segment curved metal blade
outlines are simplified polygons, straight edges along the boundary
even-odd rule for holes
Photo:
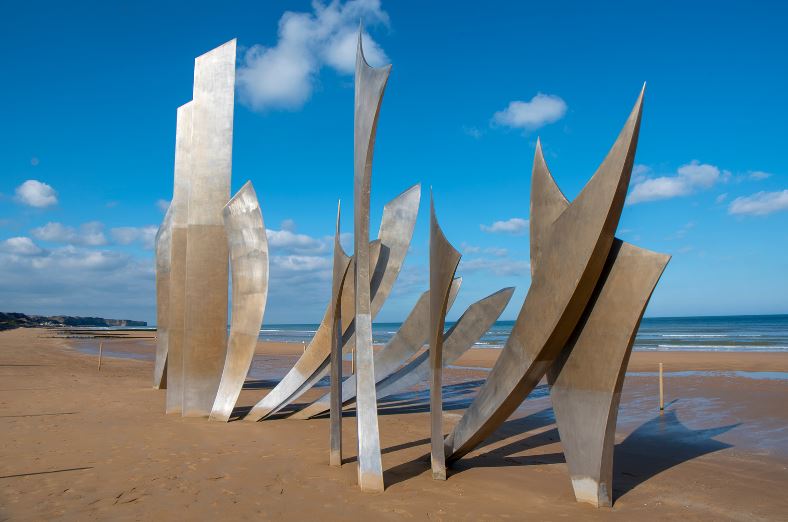
[[[211,420],[227,421],[231,415],[252,362],[262,322],[267,299],[269,266],[267,236],[259,202],[251,181],[248,181],[228,203],[223,210],[224,221],[230,255],[232,286],[232,310],[230,332],[224,366],[217,393],[210,416]]]
[[[577,198],[544,230],[535,230],[538,241],[538,265],[524,303],[505,346],[476,398],[446,441],[451,451],[449,462],[460,458],[476,446],[506,420],[544,375],[563,347],[574,329],[589,300],[601,273],[611,247],[624,202],[633,164],[642,110],[642,91],[624,127],[604,161]],[[546,192],[530,194],[533,202],[551,196]],[[550,221],[539,216],[532,216],[538,224]],[[534,172],[539,173],[541,166],[537,155]],[[533,209],[538,213],[542,206],[536,205]]]

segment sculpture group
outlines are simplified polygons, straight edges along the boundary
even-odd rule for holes
[[[307,419],[329,412],[329,458],[331,465],[342,465],[342,410],[355,403],[358,453],[358,484],[363,491],[384,490],[377,406],[377,400],[428,381],[430,390],[431,467],[434,479],[446,480],[446,466],[472,451],[510,416],[542,378],[547,378],[558,428],[576,499],[599,506],[611,506],[613,445],[620,394],[635,335],[646,305],[670,257],[638,248],[615,238],[634,160],[643,104],[643,91],[603,163],[576,199],[569,203],[553,180],[537,141],[531,184],[530,251],[532,282],[510,336],[483,386],[452,432],[445,438],[442,419],[442,370],[472,346],[491,327],[511,299],[513,288],[505,288],[471,305],[447,332],[444,322],[463,281],[455,276],[461,257],[442,232],[431,201],[429,286],[394,336],[381,350],[372,350],[372,323],[394,286],[411,241],[421,196],[420,185],[412,186],[385,206],[377,240],[369,239],[371,176],[377,122],[391,66],[376,69],[366,64],[359,35],[355,80],[354,145],[354,237],[352,257],[344,252],[339,241],[340,207],[336,219],[331,295],[323,320],[301,357],[280,382],[254,405],[244,419],[253,422],[267,419],[295,401],[328,374],[331,390],[324,396],[289,413],[290,418]],[[236,44],[235,39],[195,59],[193,99],[177,110],[175,169],[172,201],[156,240],[158,338],[153,387],[166,389],[166,413],[229,421],[251,365],[266,304],[268,284],[268,245],[259,201],[250,181],[230,199]],[[342,357],[353,351],[356,371],[343,380]],[[227,335],[228,277],[232,285],[231,323]]]

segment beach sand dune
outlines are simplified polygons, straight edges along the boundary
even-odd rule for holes
[[[94,352],[98,340],[59,339],[52,331],[19,329],[0,334],[0,520],[40,520],[58,517],[68,520],[366,519],[465,520],[533,519],[613,520],[785,520],[788,516],[785,487],[788,482],[788,394],[788,353],[634,353],[625,383],[617,432],[614,508],[597,509],[574,501],[545,386],[540,386],[493,437],[451,469],[448,482],[433,481],[430,474],[428,400],[424,391],[382,400],[380,420],[386,487],[384,494],[361,493],[356,486],[354,418],[351,411],[343,423],[346,463],[340,470],[328,466],[328,420],[217,423],[164,415],[164,392],[151,389],[152,335],[103,339],[104,360],[99,373]],[[477,390],[494,358],[495,350],[472,350],[458,363],[468,367],[447,370],[445,428],[450,430]],[[243,390],[238,405],[250,407],[298,357],[300,346],[261,343],[255,363],[256,378]],[[658,414],[656,371],[659,362],[665,363],[667,411]],[[305,402],[324,393],[323,387],[301,398]]]

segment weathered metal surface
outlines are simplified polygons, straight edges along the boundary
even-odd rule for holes
[[[507,287],[469,306],[460,318],[444,335],[443,354],[443,367],[449,366],[478,341],[484,333],[489,330],[509,302],[514,291],[514,287]],[[377,388],[379,400],[405,391],[427,380],[430,373],[429,353],[425,351],[385,379],[379,382]]]
[[[388,377],[419,351],[428,339],[429,329],[429,291],[425,291],[420,297],[416,304],[398,330],[385,346],[374,354],[374,360],[375,378],[377,383]],[[306,407],[292,414],[289,418],[294,419],[307,419],[326,412],[330,405],[330,394],[326,394]],[[342,404],[346,405],[354,401],[356,394],[356,375],[350,375],[342,384]],[[462,279],[457,277],[453,282],[449,292],[448,308],[450,308],[458,292]]]
[[[372,318],[376,316],[391,291],[409,246],[418,212],[420,196],[420,185],[415,185],[398,196],[384,207],[378,239],[370,243],[371,262],[376,267],[371,281],[379,281],[373,286]],[[320,325],[301,357],[275,388],[254,406],[244,420],[259,421],[271,416],[295,400],[326,375],[329,370],[331,337],[330,324],[331,304],[329,304]],[[341,291],[343,333],[342,340],[343,352],[348,353],[355,344],[354,300],[353,277],[347,277]],[[354,264],[351,260],[351,274]]]
[[[361,31],[359,31],[355,77],[354,142],[354,256],[356,261],[354,278],[355,298],[357,411],[358,467],[358,482],[362,491],[380,491],[384,490],[375,387],[374,361],[372,347],[372,320],[369,239],[371,172],[377,123],[383,95],[391,67],[373,68],[368,65],[363,54]]]
[[[434,201],[431,195],[430,258],[429,339],[430,381],[430,407],[431,463],[433,479],[446,480],[446,467],[444,447],[442,393],[442,380],[443,360],[442,355],[445,320],[450,287],[462,255],[448,241],[439,225],[435,211]]]
[[[446,441],[450,451],[449,462],[459,459],[482,441],[506,420],[544,375],[566,343],[587,305],[609,253],[624,202],[633,164],[640,122],[643,96],[643,91],[616,141],[600,167],[576,199],[551,222],[539,213],[544,210],[540,203],[540,177],[549,176],[540,147],[536,150],[531,196],[533,205],[531,215],[532,236],[538,238],[535,253],[535,268],[530,289],[507,342],[479,393]]]
[[[183,392],[183,350],[185,335],[186,235],[188,220],[188,200],[191,165],[191,135],[193,102],[188,102],[179,108],[177,112],[175,160],[173,194],[170,206],[172,217],[171,258],[170,269],[168,343],[168,352],[166,368],[167,375],[166,414],[180,414],[182,410]]]
[[[596,289],[575,333],[548,373],[555,418],[577,500],[599,506],[612,506],[613,453],[616,424],[621,391],[627,365],[638,326],[654,288],[671,256],[652,252],[615,240]]]
[[[342,339],[341,294],[350,264],[350,258],[344,251],[340,242],[340,227],[341,209],[338,203],[334,244],[331,307],[332,315],[330,323],[331,327],[330,396],[329,460],[331,466],[342,466],[342,403],[341,399],[342,381]]]
[[[186,262],[185,339],[183,350],[183,416],[209,416],[218,388],[226,353],[228,293],[228,248],[222,213],[224,207],[229,199],[232,155],[233,115],[236,51],[236,40],[231,41],[195,59],[192,122],[191,173],[188,206]]]
[[[168,350],[169,330],[169,318],[170,314],[169,299],[172,235],[172,209],[170,205],[157,232],[155,240],[157,316],[157,324],[156,349],[153,380],[153,389],[166,389],[166,366]]]
[[[228,421],[239,396],[253,359],[267,300],[269,267],[268,244],[264,222],[257,196],[250,180],[238,192],[226,205],[223,212],[229,250],[232,281],[232,307],[230,331],[225,362],[218,390],[210,416],[210,420]]]

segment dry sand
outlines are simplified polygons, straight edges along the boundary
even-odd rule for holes
[[[787,380],[774,373],[771,380],[729,373],[735,371],[788,372],[788,354],[660,353],[634,353],[625,384],[616,438],[615,501],[613,509],[597,509],[574,501],[545,386],[540,387],[488,442],[457,464],[446,482],[433,481],[429,471],[428,404],[424,393],[382,401],[380,419],[386,487],[383,494],[361,494],[355,484],[355,418],[347,416],[344,423],[346,464],[340,469],[328,467],[327,420],[218,423],[163,415],[164,392],[150,389],[152,338],[143,332],[140,339],[106,338],[101,372],[94,354],[97,340],[81,341],[52,337],[52,330],[18,330],[0,333],[0,520],[40,520],[58,517],[69,520],[401,519],[476,520],[520,519],[659,520],[784,520],[788,518],[788,435]],[[447,370],[445,425],[451,429],[482,381],[495,356],[494,350],[471,350],[459,363],[475,368]],[[298,357],[299,345],[262,344],[254,364],[260,376],[243,391],[238,405],[252,406]],[[657,412],[655,370],[659,361],[665,363],[668,408],[662,416]],[[311,391],[304,399],[324,393],[326,388]]]

